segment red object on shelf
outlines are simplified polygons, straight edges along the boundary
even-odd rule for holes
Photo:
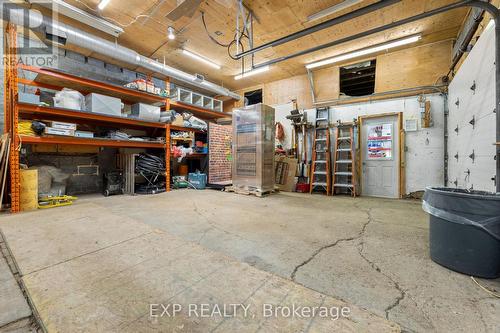
[[[385,148],[379,147],[381,148],[369,148],[369,151],[388,151],[393,149],[391,148]]]
[[[298,183],[296,186],[296,192],[303,193],[309,193],[310,191],[310,184],[308,183]]]

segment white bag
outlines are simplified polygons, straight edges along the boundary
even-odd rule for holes
[[[82,111],[80,110],[85,110],[85,100],[83,95],[77,91],[65,88],[63,90],[57,93],[54,98],[54,106],[57,107],[75,110]]]

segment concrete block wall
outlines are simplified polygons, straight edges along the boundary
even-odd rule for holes
[[[340,121],[349,122],[358,116],[403,112],[403,125],[406,119],[417,120],[417,131],[406,131],[405,136],[406,184],[406,194],[424,190],[428,186],[444,186],[444,120],[445,98],[439,94],[426,95],[427,101],[430,101],[433,126],[428,128],[423,128],[421,118],[421,108],[417,97],[398,98],[389,100],[358,104],[332,107],[330,119],[334,122]],[[308,119],[314,119],[314,115],[308,113]]]
[[[330,108],[330,122],[335,123],[339,120],[343,122],[350,122],[359,116],[403,112],[403,122],[408,119],[416,119],[418,124],[418,130],[414,132],[406,132],[405,136],[406,180],[406,194],[424,190],[428,186],[444,186],[444,120],[445,98],[439,94],[432,94],[425,97],[431,104],[433,126],[429,128],[421,128],[421,109],[420,104],[416,96],[345,105],[334,106]],[[291,123],[286,117],[294,107],[290,104],[274,105],[276,112],[276,119],[281,122],[285,130],[285,138],[284,147],[290,147],[292,134]],[[316,116],[314,108],[306,110],[308,122],[312,124]],[[310,132],[307,145],[309,147],[308,156],[312,157],[312,136]],[[332,141],[335,136],[332,131]],[[333,150],[333,140],[331,144]]]
[[[209,168],[209,182],[212,183],[231,181],[231,174],[232,158],[231,153],[232,131],[232,126],[228,125],[221,125],[210,123],[209,126],[209,151],[210,155]]]
[[[55,153],[31,153],[30,147],[27,147],[26,153],[21,156],[22,162],[31,167],[42,166],[52,166],[62,170],[62,172],[70,175],[67,184],[67,195],[73,195],[88,194],[102,192],[103,188],[103,174],[116,169],[115,154],[118,149],[110,148],[101,148],[98,153],[65,153],[61,154]]]
[[[66,193],[69,195],[75,195],[100,192],[102,188],[102,178],[101,171],[95,174],[90,174],[84,171],[79,172],[78,166],[88,166],[90,165],[99,166],[99,154],[70,154],[42,153],[31,154],[28,149],[28,153],[26,156],[26,162],[30,167],[43,166],[53,166],[62,170],[62,172],[70,175],[67,184]]]

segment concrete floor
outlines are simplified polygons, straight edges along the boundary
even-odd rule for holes
[[[65,283],[76,279],[74,270],[89,253],[96,256],[92,264],[96,270],[106,269],[99,254],[112,245],[151,232],[152,227],[163,232],[165,237],[179,246],[193,246],[198,243],[198,254],[189,259],[204,267],[198,260],[202,257],[226,256],[238,260],[225,262],[224,268],[234,267],[240,278],[260,281],[281,276],[284,290],[296,289],[287,279],[306,287],[298,292],[299,299],[329,296],[363,308],[379,316],[398,323],[404,331],[427,332],[500,332],[500,301],[481,290],[469,277],[450,271],[432,262],[428,255],[428,219],[419,202],[365,198],[330,197],[283,193],[262,198],[210,191],[183,190],[157,196],[96,198],[82,199],[75,206],[54,210],[50,213],[38,212],[9,217],[0,226],[20,266],[24,268],[25,282],[33,288],[33,297],[38,299],[44,314],[57,329],[53,315],[62,309],[53,306],[62,296],[50,288],[59,274],[71,272]],[[64,220],[71,217],[74,225],[89,219],[89,206],[92,213],[92,218],[100,221],[100,228],[87,231],[87,226],[64,231]],[[389,323],[371,318],[375,324],[369,331],[383,331],[394,328]],[[500,290],[500,280],[479,280],[492,290]],[[250,264],[258,269],[246,270],[237,261]],[[49,216],[54,225],[39,223],[46,220],[42,216]],[[366,313],[356,310],[359,318],[369,318]],[[40,235],[48,235],[52,235],[44,244]],[[28,216],[36,222],[22,224]],[[311,288],[320,294],[309,294]],[[30,232],[32,239],[26,235],[27,227]],[[82,232],[89,234],[80,240]],[[76,239],[79,243],[78,247],[73,246]],[[205,283],[206,288],[214,287]],[[26,248],[26,243],[34,245]],[[346,329],[355,327],[341,326]]]
[[[31,332],[31,311],[23,294],[4,257],[0,254],[0,333],[26,333]]]

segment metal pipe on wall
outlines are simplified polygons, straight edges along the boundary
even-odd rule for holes
[[[257,68],[267,66],[274,64],[307,54],[355,40],[378,33],[410,23],[454,9],[462,7],[473,1],[468,0],[466,1],[462,1],[458,3],[448,5],[401,20],[369,30],[337,40],[294,53],[267,61],[259,64],[254,67]]]
[[[8,17],[10,22],[39,32],[56,31],[65,35],[66,42],[111,58],[122,62],[141,67],[172,78],[184,83],[213,93],[218,95],[227,96],[239,100],[241,96],[223,87],[208,81],[198,81],[196,76],[158,62],[142,55],[135,51],[91,34],[63,23],[54,21],[44,16],[38,11],[28,9],[12,4],[5,4],[4,10],[10,11],[3,16]]]
[[[447,85],[435,85],[431,86],[422,86],[418,87],[401,89],[383,92],[373,94],[364,96],[357,96],[321,101],[312,102],[314,106],[329,106],[336,105],[340,102],[347,102],[352,101],[352,103],[356,103],[356,100],[369,97],[373,97],[388,96],[397,94],[426,91],[427,90],[432,90],[437,93],[443,94],[446,90]]]
[[[296,32],[273,41],[264,44],[246,51],[236,54],[235,57],[239,59],[245,56],[252,54],[270,47],[274,47],[305,36],[313,33],[333,26],[350,20],[386,7],[402,1],[400,0],[383,0],[340,16],[326,21],[305,29]]]

